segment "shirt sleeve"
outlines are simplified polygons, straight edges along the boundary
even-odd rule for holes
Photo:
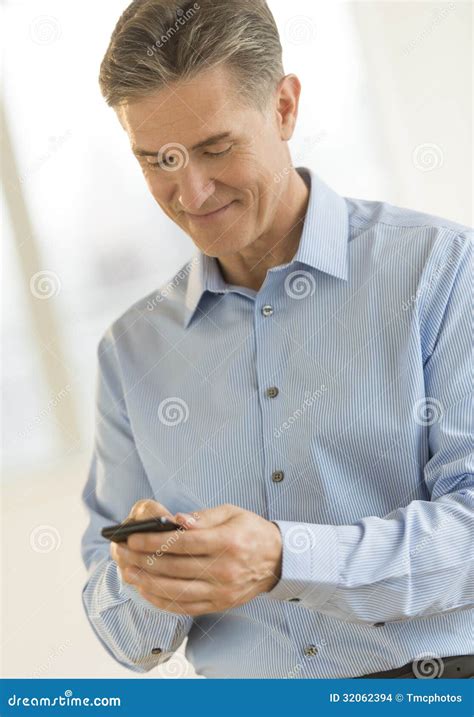
[[[283,552],[281,580],[265,596],[279,600],[300,600],[305,607],[348,622],[370,623],[403,620],[466,608],[474,604],[472,560],[474,543],[473,528],[474,491],[472,369],[472,233],[465,232],[434,248],[436,256],[435,268],[421,284],[419,318],[425,387],[425,399],[419,411],[418,422],[428,430],[429,459],[424,468],[424,478],[431,500],[415,500],[383,517],[368,516],[351,525],[323,525],[274,520],[282,534]]]
[[[98,352],[99,367],[96,394],[96,423],[94,447],[88,477],[81,497],[89,515],[89,523],[82,539],[81,550],[84,563],[88,572],[88,578],[82,592],[82,600],[88,620],[105,649],[117,661],[134,672],[146,672],[169,659],[183,641],[193,623],[192,617],[159,609],[144,599],[133,585],[123,582],[118,565],[110,557],[109,542],[101,536],[101,527],[120,522],[126,518],[133,504],[138,500],[155,498],[137,450],[127,413],[114,341],[110,329],[99,343]]]

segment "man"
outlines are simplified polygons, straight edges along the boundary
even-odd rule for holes
[[[471,677],[472,575],[469,570],[473,498],[469,363],[470,260],[473,240],[466,227],[383,203],[341,198],[310,170],[292,167],[288,146],[297,119],[300,84],[295,75],[284,75],[278,31],[264,0],[212,1],[181,5],[174,0],[134,1],[119,20],[100,70],[101,90],[126,131],[149,188],[162,210],[191,237],[199,251],[166,286],[135,304],[108,329],[100,341],[96,441],[84,497],[91,519],[83,540],[83,557],[90,574],[83,595],[86,612],[103,645],[119,663],[141,673],[169,660],[187,635],[186,656],[205,677],[327,678],[376,676]],[[106,524],[166,514],[183,525],[183,530],[130,536],[126,545],[109,547],[99,533]]]

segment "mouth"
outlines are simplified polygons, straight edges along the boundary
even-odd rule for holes
[[[223,217],[228,211],[230,207],[237,202],[234,200],[228,204],[216,210],[206,214],[202,215],[187,213],[187,217],[193,222],[200,224],[206,224],[214,221],[219,218]]]

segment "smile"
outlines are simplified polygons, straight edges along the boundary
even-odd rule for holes
[[[187,212],[187,216],[194,222],[201,223],[205,223],[210,222],[218,218],[222,217],[235,202],[234,200],[223,207],[219,209],[204,215],[199,215],[188,213]]]

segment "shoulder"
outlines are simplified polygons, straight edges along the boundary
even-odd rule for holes
[[[367,241],[375,252],[382,258],[393,251],[409,259],[416,257],[418,266],[430,260],[437,261],[452,253],[462,253],[471,251],[474,236],[472,227],[438,216],[380,201],[373,201],[348,197],[346,201],[348,210],[350,233],[350,239],[356,243]]]
[[[448,233],[452,235],[463,235],[471,233],[472,238],[472,227],[435,215],[391,204],[387,202],[366,200],[347,197],[346,201],[348,208],[350,226],[355,229],[368,229],[378,227],[397,230],[406,235],[408,229],[424,229]]]
[[[143,338],[144,334],[156,333],[156,329],[160,329],[160,323],[164,326],[174,325],[178,330],[182,325],[189,276],[196,259],[195,255],[181,266],[175,274],[167,281],[150,293],[136,301],[110,323],[102,337],[101,342],[118,342],[135,341]]]

